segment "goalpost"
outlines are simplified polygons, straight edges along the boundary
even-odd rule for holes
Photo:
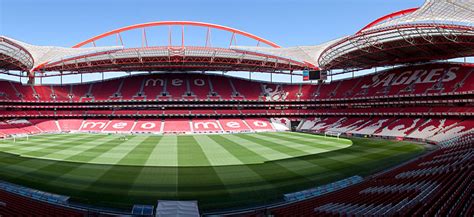
[[[340,132],[328,131],[326,131],[324,135],[326,136],[324,137],[330,136],[337,137],[339,139],[341,134]]]
[[[5,141],[9,139],[10,139],[14,142],[12,143],[16,143],[17,140],[24,139],[27,141],[29,141],[29,135],[27,134],[23,134],[21,135],[11,135],[11,137],[10,138],[6,137],[3,138],[3,141]]]

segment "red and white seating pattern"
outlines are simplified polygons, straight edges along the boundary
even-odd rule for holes
[[[464,120],[466,121],[458,122],[448,127],[447,127],[443,130],[440,131],[435,135],[429,138],[429,140],[440,142],[444,140],[450,139],[450,138],[467,134],[474,132],[474,120]]]
[[[284,131],[289,130],[290,119],[284,118],[275,118],[270,121],[269,119],[261,118],[233,119],[193,119],[178,118],[174,119],[141,119],[137,120],[129,119],[85,119],[87,120],[77,119],[43,120],[33,120],[29,121],[24,119],[4,121],[0,122],[0,137],[15,136],[31,134],[67,132],[82,132],[105,133],[132,133],[177,134],[214,133],[261,132],[270,131]]]
[[[324,99],[403,95],[437,94],[442,93],[465,92],[472,92],[474,80],[474,66],[450,63],[436,63],[392,69],[370,75],[315,85],[309,84],[277,84],[254,81],[217,75],[201,74],[180,74],[174,73],[134,76],[84,84],[67,85],[61,86],[54,85],[32,86],[9,81],[0,81],[0,100],[53,101],[70,101],[83,102],[93,100],[134,100],[146,99],[150,100],[157,99],[196,99],[203,100],[214,99],[259,100],[272,101]],[[215,97],[211,97],[211,86]],[[164,92],[169,95],[163,96]]]
[[[232,132],[230,133],[237,132],[250,132],[252,131],[248,125],[241,119],[221,119],[217,121],[221,124],[221,125],[224,132]]]
[[[191,121],[192,124],[192,128],[193,132],[198,133],[204,133],[208,132],[221,133],[223,132],[223,130],[220,124],[217,120],[205,119],[195,119]]]
[[[112,132],[110,133],[119,132],[131,132],[135,124],[135,121],[133,120],[111,120],[107,125],[102,131],[103,132]]]
[[[298,130],[317,132],[321,133],[326,132],[334,132],[345,133],[349,135],[369,135],[385,137],[415,139],[426,141],[431,141],[437,143],[441,141],[471,133],[474,131],[474,120],[470,119],[461,120],[456,118],[444,119],[440,119],[434,118],[430,119],[416,118],[402,118],[398,119],[392,118],[381,118],[377,117],[371,118],[358,118],[336,117],[326,117],[322,118],[308,118],[300,123]]]
[[[357,129],[358,128],[368,121],[368,118],[352,118],[342,117],[344,118],[340,118],[337,122],[327,129],[328,132],[347,133],[346,132]]]
[[[132,132],[143,133],[152,133],[161,132],[164,130],[162,130],[164,122],[160,121],[162,120],[144,119],[139,119],[141,120],[137,120]]]
[[[246,118],[244,121],[253,131],[258,132],[270,131],[274,131],[274,127],[273,126],[268,119],[262,118]]]
[[[110,120],[104,119],[67,119],[51,120],[33,119],[29,121],[24,119],[19,119],[4,121],[0,121],[0,136],[35,134],[42,133],[73,132],[131,133],[201,133],[219,133],[250,132],[279,131],[289,131],[291,127],[291,121],[287,118],[269,118],[219,119],[195,119],[177,118],[160,120],[156,119],[114,119]],[[474,119],[438,119],[404,118],[400,119],[390,118],[358,118],[336,117],[325,117],[323,118],[308,118],[300,123],[298,130],[317,132],[336,132],[351,135],[366,135],[386,137],[415,139],[437,143],[452,138],[474,132]]]
[[[275,130],[280,131],[287,131],[291,130],[291,120],[287,118],[270,118],[270,121],[273,126]]]
[[[436,119],[432,118],[434,119],[430,119],[423,124],[412,132],[412,133],[407,136],[408,138],[425,139],[426,139],[433,136],[440,131],[441,131],[449,127],[454,124],[459,120],[440,119]]]
[[[375,135],[383,136],[398,137],[404,137],[417,128],[422,124],[423,124],[423,120],[420,118],[410,119],[412,118],[399,118],[386,127],[378,130],[378,131]]]
[[[333,117],[335,118],[316,118],[307,120],[307,123],[303,123],[303,124],[300,128],[300,129],[305,130],[310,130],[318,132],[321,132],[330,127],[334,124],[338,122],[339,118],[337,117]]]
[[[391,119],[384,118],[380,118],[376,117],[371,119],[360,127],[353,130],[348,131],[348,133],[354,134],[371,135],[375,134],[375,132],[379,129],[383,128],[390,123]]]

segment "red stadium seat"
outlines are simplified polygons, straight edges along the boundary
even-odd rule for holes
[[[161,120],[149,119],[141,119],[137,121],[136,120],[136,124],[132,130],[132,132],[143,133],[160,133],[163,131],[162,126],[163,128],[163,123]]]
[[[188,133],[192,132],[191,125],[191,121],[188,119],[166,119],[164,123],[163,129],[163,133]]]
[[[133,127],[134,127],[135,121],[133,120],[111,120],[108,124],[102,131],[105,132],[131,132]]]

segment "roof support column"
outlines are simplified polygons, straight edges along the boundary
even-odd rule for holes
[[[29,71],[28,74],[28,84],[34,85],[35,81],[35,72],[33,71]]]
[[[293,71],[290,71],[290,84],[293,84]]]

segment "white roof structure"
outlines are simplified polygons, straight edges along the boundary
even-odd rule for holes
[[[156,212],[156,216],[159,217],[198,217],[200,216],[197,201],[177,201],[159,200],[157,205]]]
[[[474,48],[472,44],[474,37],[474,0],[427,0],[421,7],[408,13],[397,12],[378,19],[352,36],[345,37],[329,46],[323,51],[318,59],[319,66],[325,69],[357,69],[400,64],[405,63],[447,59],[474,55]]]
[[[433,44],[438,43],[434,40],[430,41],[434,36],[442,36],[455,43],[458,36],[472,36],[472,32],[465,29],[461,32],[457,32],[453,30],[445,29],[437,30],[438,26],[451,25],[474,28],[474,0],[427,0],[421,7],[413,12],[375,23],[369,27],[360,31],[356,35],[347,36],[318,45],[312,46],[301,46],[285,48],[252,47],[238,46],[232,46],[233,49],[267,53],[274,55],[283,56],[292,59],[307,62],[317,67],[323,68],[344,68],[353,66],[363,68],[363,64],[370,67],[372,63],[361,61],[361,65],[357,65],[358,60],[354,60],[350,57],[345,55],[352,52],[363,51],[356,56],[362,56],[366,53],[377,52],[384,49],[384,45],[400,39],[408,41],[409,44],[415,45],[413,39],[417,37],[421,37]],[[420,30],[416,26],[420,25],[427,26],[432,26],[432,28]],[[374,66],[381,61],[374,61]],[[458,55],[462,56],[467,53],[463,52]],[[416,27],[411,28],[406,28],[411,25]],[[433,53],[432,56],[436,56],[439,53]],[[427,55],[424,59],[430,59]],[[371,48],[377,48],[372,51]],[[402,60],[403,58],[395,57]]]
[[[9,63],[5,68],[32,72],[43,71],[58,71],[65,72],[65,74],[74,73],[105,71],[138,71],[143,70],[147,71],[186,70],[250,71],[272,71],[295,70],[303,69],[306,64],[290,59],[274,55],[268,55],[256,52],[243,52],[230,49],[213,47],[179,46],[159,46],[128,48],[121,46],[70,48],[50,46],[36,46],[3,36],[0,36],[0,60],[5,60],[4,56],[8,57]]]
[[[33,59],[30,53],[25,49],[19,45],[14,42],[7,39],[3,37],[0,37],[0,59],[1,67],[18,69],[29,68],[33,67]]]
[[[0,37],[8,40],[22,47],[27,52],[31,55],[33,64],[32,64],[30,69],[34,69],[40,65],[52,61],[59,60],[69,58],[76,56],[80,56],[98,52],[118,50],[124,48],[121,46],[99,47],[77,48],[70,48],[51,46],[39,46],[33,45],[3,36]]]
[[[472,43],[474,39],[474,0],[427,0],[421,7],[399,11],[377,19],[353,35],[342,37],[319,45],[301,46],[282,48],[274,43],[254,35],[228,27],[205,23],[188,21],[163,21],[139,24],[121,28],[98,35],[78,44],[71,48],[32,45],[0,35],[0,65],[0,69],[12,70],[47,71],[58,71],[68,73],[74,73],[118,71],[174,71],[178,70],[201,71],[242,71],[284,73],[307,69],[346,69],[355,70],[365,68],[470,56],[474,56],[474,49]],[[206,46],[185,46],[183,41],[181,46],[149,46],[144,33],[146,46],[126,48],[119,46],[82,48],[87,44],[95,44],[96,40],[115,35],[122,42],[120,33],[140,28],[159,26],[165,25],[186,25],[206,27],[209,33],[212,27],[257,40],[257,46],[233,46],[222,48],[209,46],[210,34],[206,36]],[[230,45],[235,41],[233,36]],[[270,47],[260,46],[262,44]]]
[[[282,48],[262,47],[235,46],[231,46],[231,49],[237,50],[250,51],[254,52],[270,54],[271,55],[280,56],[299,61],[303,61],[311,64],[314,66],[319,67],[318,61],[317,61],[322,52],[328,47],[334,43],[344,38],[343,37],[319,45],[309,46],[302,46]]]
[[[391,26],[403,25],[412,24],[442,24],[461,25],[474,26],[474,0],[426,0],[423,6],[422,6],[417,10],[409,14],[399,17],[383,22],[377,24],[371,27],[364,30],[364,31],[368,31]]]
[[[88,55],[78,56],[74,58],[63,59],[56,61],[51,61],[45,66],[48,70],[57,71],[76,71],[81,72],[97,70],[100,66],[100,71],[107,71],[134,70],[138,71],[146,69],[153,71],[163,71],[176,69],[180,67],[184,70],[203,69],[220,71],[221,70],[235,71],[238,70],[244,71],[251,70],[256,72],[260,71],[280,69],[303,69],[303,63],[275,55],[267,55],[257,52],[243,52],[231,49],[199,47],[190,46],[186,47],[179,47],[157,46],[156,47],[134,48],[130,48],[109,52],[95,53]],[[190,64],[183,64],[188,60]]]

